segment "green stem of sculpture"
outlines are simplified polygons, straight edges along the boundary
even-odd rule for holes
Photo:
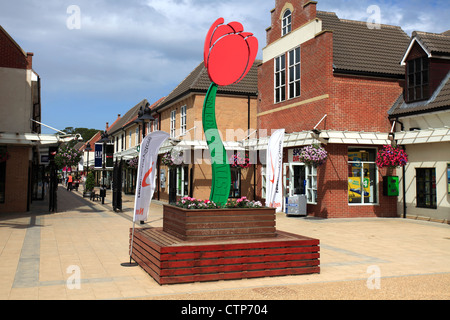
[[[230,165],[228,164],[226,151],[223,143],[220,137],[217,125],[215,111],[215,106],[218,84],[212,83],[206,95],[204,104],[202,117],[203,123],[203,128],[210,153],[211,157],[212,175],[212,180],[210,200],[217,204],[222,206],[226,204],[229,196],[231,181],[231,176]]]

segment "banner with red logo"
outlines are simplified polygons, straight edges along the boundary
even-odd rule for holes
[[[282,174],[283,152],[283,144],[285,132],[285,129],[279,129],[273,133],[269,140],[267,148],[266,165],[266,206],[276,208],[276,212],[281,212],[283,203],[282,202]]]
[[[158,157],[158,153],[161,146],[169,137],[168,133],[161,131],[155,131],[146,136],[143,140],[140,147],[139,162],[138,167],[136,189],[135,198],[134,215],[133,222],[138,221],[145,221],[148,216],[148,212],[151,200],[155,189],[156,175],[156,169]]]

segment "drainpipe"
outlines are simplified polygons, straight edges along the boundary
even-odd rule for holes
[[[402,181],[403,191],[403,218],[406,218],[407,205],[406,204],[406,178],[405,171],[406,173],[405,166],[403,166],[402,169],[402,173],[403,177]],[[398,118],[397,117],[395,121],[399,123],[401,126],[401,131],[404,131],[404,124],[398,120]],[[406,148],[403,144],[402,147],[403,149],[406,153]]]

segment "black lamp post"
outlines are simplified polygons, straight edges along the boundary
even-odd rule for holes
[[[145,137],[145,122],[146,120],[150,121],[154,121],[155,119],[151,114],[150,104],[147,102],[145,106],[146,107],[141,107],[138,113],[138,117],[137,120],[133,121],[136,123],[141,123],[141,121],[143,125],[142,132],[142,139],[146,138]]]
[[[102,135],[102,138],[98,141],[101,142],[103,144],[102,165],[102,186],[100,190],[100,196],[102,199],[102,204],[104,204],[104,199],[106,196],[105,176],[105,169],[106,149],[106,144],[110,142],[109,136],[105,131]]]

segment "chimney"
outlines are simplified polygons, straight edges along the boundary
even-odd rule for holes
[[[106,130],[104,131],[108,131],[109,127],[109,122],[106,122]]]
[[[32,69],[32,61],[34,54],[35,53],[29,52],[25,53],[27,54],[26,61],[27,59],[27,69],[30,70]]]
[[[303,7],[306,17],[307,21],[310,21],[316,19],[317,15],[316,14],[317,10],[316,5],[317,5],[317,1],[313,1],[305,0]]]

